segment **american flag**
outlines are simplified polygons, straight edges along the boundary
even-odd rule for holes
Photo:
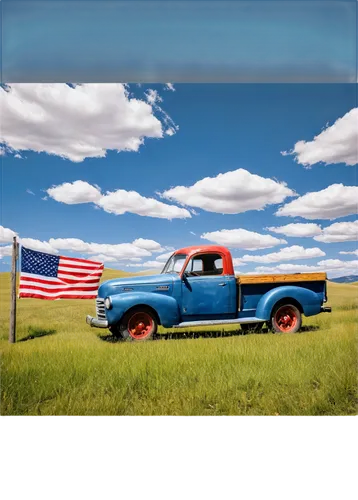
[[[37,251],[31,250],[22,246],[21,249],[21,268],[19,292],[19,297],[37,298],[50,300],[63,299],[92,299],[97,297],[97,292],[104,265],[102,263],[84,259],[53,255]]]

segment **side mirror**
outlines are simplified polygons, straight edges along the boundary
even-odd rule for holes
[[[183,281],[187,281],[187,277],[189,276],[189,272],[185,271],[182,273],[182,279]]]
[[[186,272],[183,272],[182,276],[182,280],[186,287],[191,291],[192,289],[190,283],[187,278],[188,278],[189,275],[190,277],[190,273]]]

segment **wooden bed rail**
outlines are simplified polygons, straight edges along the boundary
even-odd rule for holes
[[[286,274],[254,275],[248,275],[236,276],[237,284],[250,284],[273,283],[289,283],[309,281],[325,281],[327,277],[326,273],[322,272],[317,273],[306,273]]]

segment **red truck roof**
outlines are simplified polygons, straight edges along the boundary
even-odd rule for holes
[[[226,247],[218,245],[202,245],[200,246],[191,246],[182,248],[175,251],[174,254],[184,254],[188,256],[188,259],[197,254],[202,253],[217,253],[221,255],[223,260],[223,274],[228,275],[235,275],[232,261],[232,257],[230,251]]]

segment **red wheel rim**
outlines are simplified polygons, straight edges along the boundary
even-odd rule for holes
[[[128,331],[131,337],[135,339],[142,339],[149,335],[152,331],[153,327],[153,320],[151,316],[147,313],[143,312],[138,312],[133,314],[130,318],[128,322]]]
[[[295,309],[291,306],[281,306],[277,311],[275,315],[275,321],[279,329],[283,332],[289,332],[293,330],[296,326],[298,321],[298,317]]]

